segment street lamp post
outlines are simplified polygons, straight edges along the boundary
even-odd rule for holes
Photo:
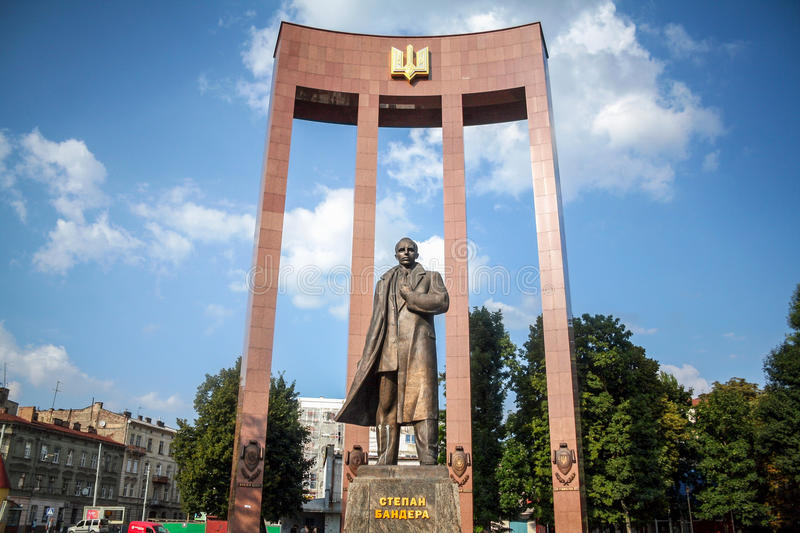
[[[99,489],[99,483],[100,467],[102,456],[102,442],[100,442],[98,452],[98,459],[96,467],[96,473],[95,484],[93,494],[93,502],[92,506],[95,507],[97,506],[97,493]]]
[[[146,517],[146,507],[147,495],[149,488],[149,480],[150,464],[148,463],[146,467],[145,478],[146,476],[145,483],[146,483],[145,488],[143,499],[142,521],[145,521]]]

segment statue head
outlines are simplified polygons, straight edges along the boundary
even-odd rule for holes
[[[418,246],[413,240],[407,237],[403,237],[395,246],[395,256],[401,266],[408,268],[413,268],[419,255],[418,252]]]

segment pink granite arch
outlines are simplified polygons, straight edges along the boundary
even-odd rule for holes
[[[586,524],[577,405],[577,389],[559,183],[547,69],[547,52],[540,23],[481,33],[443,36],[376,36],[327,31],[283,22],[276,46],[254,257],[255,286],[251,292],[239,398],[228,529],[234,533],[257,531],[260,515],[262,473],[239,460],[245,444],[253,442],[264,449],[277,290],[292,123],[297,118],[357,125],[357,136],[347,376],[348,387],[359,359],[371,313],[374,254],[378,127],[441,127],[443,140],[443,184],[446,281],[450,294],[450,309],[446,315],[447,454],[459,447],[472,454],[469,343],[466,203],[464,176],[464,126],[524,119],[528,120],[545,338],[551,444],[555,452],[563,443],[578,456],[571,472],[575,474],[568,484],[553,464],[555,520],[558,531],[586,531]],[[389,63],[391,47],[405,50],[410,43],[416,51],[429,46],[431,67],[428,79],[391,78]],[[472,479],[470,467],[459,477],[463,532],[472,532]],[[359,445],[368,449],[368,428],[347,426],[344,449]],[[343,511],[347,508],[344,482]]]

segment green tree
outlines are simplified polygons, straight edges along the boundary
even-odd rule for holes
[[[661,371],[659,378],[662,386],[661,405],[661,416],[659,420],[659,429],[661,436],[661,448],[659,452],[659,467],[665,486],[670,512],[677,516],[681,515],[686,505],[685,496],[681,491],[681,487],[687,484],[695,486],[697,458],[691,442],[689,427],[689,415],[691,407],[692,391],[681,386],[673,375]]]
[[[222,369],[215,375],[206,375],[205,380],[198,388],[194,403],[197,416],[193,425],[184,419],[178,419],[178,430],[171,450],[180,468],[177,477],[184,510],[189,513],[202,512],[218,516],[227,516],[241,359],[233,367]],[[267,519],[276,520],[280,517],[294,514],[300,510],[303,500],[302,482],[312,463],[303,458],[303,446],[308,440],[308,430],[299,424],[300,408],[293,382],[290,386],[281,374],[271,379],[268,429],[265,450],[264,485],[262,497],[262,513]]]
[[[547,393],[546,384],[544,340],[542,317],[538,316],[535,324],[530,326],[528,339],[516,358],[509,358],[510,388],[515,393],[516,410],[509,414],[506,425],[508,434],[497,473],[498,484],[501,491],[500,502],[502,517],[515,520],[522,511],[530,510],[532,518],[541,523],[551,523],[553,519],[553,510]]]
[[[764,472],[768,485],[767,502],[770,508],[771,524],[775,530],[794,531],[800,530],[800,478],[800,284],[793,293],[787,322],[792,330],[783,343],[766,357],[764,364],[766,384],[758,406],[758,417],[762,423],[758,433],[758,447],[762,454]]]
[[[739,378],[733,378],[723,384],[715,382],[710,393],[701,395],[695,410],[695,422],[693,426],[693,441],[697,448],[699,460],[698,467],[703,483],[695,490],[698,503],[694,510],[698,517],[708,519],[733,517],[736,525],[758,525],[766,522],[766,510],[761,496],[762,480],[757,468],[755,443],[756,433],[756,422],[753,415],[756,410],[759,394],[758,386]]]
[[[664,433],[661,426],[664,391],[657,362],[647,357],[643,348],[635,345],[629,340],[632,334],[619,320],[610,316],[584,314],[581,318],[573,319],[581,394],[581,411],[584,465],[590,521],[606,524],[625,524],[627,530],[631,532],[633,520],[647,520],[666,511],[666,481],[663,470],[658,467],[662,460]]]
[[[504,437],[503,406],[506,395],[505,382],[507,378],[506,362],[516,351],[503,325],[501,311],[491,312],[484,307],[476,308],[469,315],[470,334],[472,437],[474,520],[476,526],[489,530],[491,522],[500,518],[499,490],[495,472],[502,453],[502,441]]]
[[[206,374],[204,382],[198,387],[194,402],[194,408],[197,416],[193,425],[182,419],[178,419],[178,429],[171,449],[179,468],[176,481],[180,490],[183,509],[188,513],[203,512],[222,517],[227,516],[238,391],[241,359],[237,359],[236,364],[231,368],[222,369],[215,375]]]
[[[666,514],[670,491],[680,477],[681,461],[680,443],[685,443],[687,404],[690,396],[673,378],[659,374],[658,362],[646,357],[644,349],[630,342],[631,332],[616,318],[600,315],[585,315],[573,319],[581,408],[582,457],[590,523],[597,525],[618,525],[624,523],[630,531],[633,523]],[[517,411],[509,415],[507,425],[509,433],[498,472],[501,488],[507,492],[501,499],[503,514],[509,518],[527,506],[539,522],[552,521],[552,494],[551,453],[548,423],[544,335],[541,316],[530,329],[529,337],[517,359],[511,363],[511,388],[516,393]]]
[[[303,447],[310,439],[308,429],[300,423],[301,410],[294,382],[288,384],[281,373],[277,378],[273,376],[271,380],[267,438],[265,449],[265,459],[262,501],[262,514],[265,519],[276,522],[282,517],[295,515],[301,511],[303,499],[303,482],[313,464],[313,459],[306,460],[303,456]]]

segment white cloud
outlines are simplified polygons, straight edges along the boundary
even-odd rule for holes
[[[509,194],[516,196],[532,187],[532,176],[529,149],[529,135],[525,122],[520,122],[467,127],[464,132],[465,161],[472,188],[479,194],[491,192],[497,194]]]
[[[501,311],[503,315],[503,322],[506,328],[510,330],[526,330],[532,324],[534,324],[538,316],[541,312],[540,300],[534,296],[524,296],[521,306],[515,306],[490,298],[484,301],[483,305],[490,311]]]
[[[610,103],[601,109],[592,122],[592,133],[599,135],[606,134],[609,139],[609,146],[614,149],[627,149],[650,155],[655,155],[664,153],[685,158],[687,145],[692,135],[704,138],[713,138],[721,132],[722,127],[718,117],[713,111],[702,108],[697,97],[682,83],[673,82],[668,95],[659,96],[652,93],[632,93]]]
[[[234,269],[227,272],[231,280],[228,285],[229,290],[236,293],[243,293],[249,291],[248,278],[248,273],[242,269]]]
[[[10,142],[3,131],[0,131],[0,180],[5,180],[5,159],[10,155],[11,151],[11,146]],[[0,183],[4,183],[4,181],[0,182]]]
[[[228,212],[222,209],[202,206],[186,198],[194,193],[194,187],[180,186],[167,191],[161,198],[152,205],[145,203],[139,203],[132,206],[132,211],[141,217],[179,233],[190,240],[206,243],[223,243],[235,239],[251,241],[254,235],[255,219],[254,215]]]
[[[394,141],[389,143],[387,152],[380,158],[383,165],[387,167],[387,174],[401,185],[420,195],[420,200],[425,201],[442,188],[442,177],[443,169],[441,145],[442,141],[442,130],[438,128],[423,129],[417,128],[410,131],[408,143]]]
[[[52,386],[56,376],[64,383],[69,383],[72,390],[108,390],[111,385],[110,381],[99,380],[91,377],[77,367],[70,357],[64,347],[51,344],[31,345],[22,348],[18,346],[13,336],[5,327],[4,323],[0,320],[0,360],[6,362],[15,375],[20,377],[34,387]],[[17,382],[17,390],[21,390],[22,385]]]
[[[418,243],[418,249],[419,257],[418,261],[426,270],[439,272],[443,277],[445,273],[444,256],[445,251],[444,240],[440,235],[434,235],[429,238]]]
[[[348,318],[349,310],[349,300],[343,299],[340,303],[333,305],[328,308],[329,312],[336,318],[340,320],[345,320]]]
[[[378,271],[383,272],[395,264],[394,253],[394,245],[403,237],[412,237],[419,228],[409,217],[409,201],[403,193],[387,195],[376,204],[375,262]]]
[[[27,220],[27,205],[21,193],[15,186],[16,182],[16,178],[15,174],[9,171],[6,164],[6,159],[12,154],[12,143],[1,129],[0,132],[0,193],[2,193],[5,201],[12,207],[17,214],[18,217],[24,224]]]
[[[156,201],[134,204],[131,209],[144,219],[144,236],[111,222],[108,198],[102,189],[107,176],[106,169],[82,141],[74,139],[58,142],[46,139],[36,128],[17,142],[12,142],[0,131],[0,191],[4,191],[21,220],[25,221],[26,211],[24,200],[14,186],[19,177],[45,185],[52,204],[59,216],[53,229],[49,231],[47,241],[33,256],[34,264],[39,271],[64,274],[76,264],[95,262],[107,266],[117,261],[140,263],[146,256],[156,265],[177,265],[191,253],[196,243],[228,244],[231,240],[252,241],[256,217],[248,213],[238,213],[233,210],[202,205],[194,200],[202,194],[190,181],[163,192]],[[10,171],[5,167],[10,155],[19,160]],[[90,211],[104,208],[91,219]]]
[[[136,397],[136,400],[140,406],[153,411],[171,412],[173,413],[178,412],[187,407],[187,403],[182,400],[178,394],[173,394],[166,398],[161,396],[156,392],[149,392],[141,396]]]
[[[716,171],[719,167],[719,161],[720,149],[707,153],[703,160],[702,168],[704,172],[712,172]]]
[[[258,78],[262,78],[271,74],[273,63],[273,55],[277,38],[277,30],[279,26],[274,20],[269,26],[259,29],[251,27],[249,31],[249,39],[247,47],[242,53],[242,59],[244,64],[253,75]]]
[[[688,389],[691,388],[695,397],[705,393],[710,392],[711,388],[706,379],[702,378],[698,370],[690,364],[684,364],[680,367],[669,365],[660,365],[661,370],[674,376],[681,385]]]
[[[281,282],[284,288],[291,296],[294,305],[301,308],[333,307],[334,317],[340,315],[341,301],[348,294],[347,285],[351,257],[352,237],[353,188],[330,189],[321,187],[318,192],[322,195],[321,201],[311,210],[300,207],[287,211],[284,220],[281,266]]]
[[[666,25],[664,29],[664,34],[667,40],[667,44],[672,54],[678,57],[691,56],[696,57],[709,51],[711,47],[708,40],[697,41],[690,37],[682,25],[670,23]]]
[[[211,304],[207,304],[204,309],[204,313],[209,320],[209,324],[205,331],[207,335],[212,333],[218,329],[225,321],[228,317],[232,315],[232,310],[222,305],[213,303]]]
[[[611,2],[604,2],[596,8],[589,8],[582,12],[570,25],[569,29],[556,38],[556,46],[561,54],[567,54],[576,56],[609,54],[614,56],[627,55],[648,59],[649,55],[638,43],[635,36],[636,28],[634,24],[625,21],[617,16],[615,5]]]
[[[18,381],[11,381],[4,385],[9,389],[9,398],[13,399],[17,399],[21,397],[23,389],[22,384]]]
[[[743,336],[738,335],[733,332],[727,332],[723,334],[723,337],[730,340],[739,342],[745,340],[745,337]]]
[[[239,79],[236,84],[236,94],[245,100],[250,107],[261,114],[266,114],[269,106],[269,96],[274,60],[273,56],[281,20],[292,20],[288,13],[280,8],[271,18],[269,24],[263,28],[250,27],[246,44],[241,54],[243,63],[253,77],[251,80]]]
[[[174,265],[178,264],[190,254],[192,250],[192,243],[185,237],[173,231],[164,229],[155,222],[149,222],[144,225],[153,234],[153,239],[148,245],[149,256],[159,262],[170,263]]]
[[[654,328],[646,328],[633,324],[629,324],[629,328],[632,333],[639,335],[652,335],[658,333],[658,328],[652,327]]]
[[[83,222],[85,210],[105,205],[108,201],[100,188],[106,177],[106,170],[103,164],[99,162],[89,150],[84,142],[74,139],[58,142],[51,141],[43,137],[37,128],[23,138],[20,144],[23,150],[23,162],[21,170],[30,178],[46,184],[51,195],[51,201],[58,212],[69,220]]]
[[[92,224],[81,221],[58,219],[55,228],[49,232],[47,243],[34,254],[34,263],[39,271],[64,274],[74,265],[93,261],[107,265],[119,259],[132,263],[139,259],[135,252],[143,243],[122,228],[109,223],[107,212],[102,212]]]
[[[243,80],[238,80],[236,86],[236,92],[238,96],[244,99],[251,108],[262,113],[266,114],[269,106],[269,99],[270,83],[259,81],[252,82]]]
[[[642,191],[654,198],[664,200],[671,198],[674,189],[675,165],[688,157],[689,147],[703,141],[712,141],[723,132],[722,120],[716,111],[702,105],[699,99],[684,83],[664,77],[663,63],[651,55],[636,39],[636,25],[617,13],[613,3],[607,2],[598,7],[587,9],[572,22],[569,29],[556,37],[551,48],[550,67],[563,189],[568,200],[589,189],[603,189],[621,192]]]

